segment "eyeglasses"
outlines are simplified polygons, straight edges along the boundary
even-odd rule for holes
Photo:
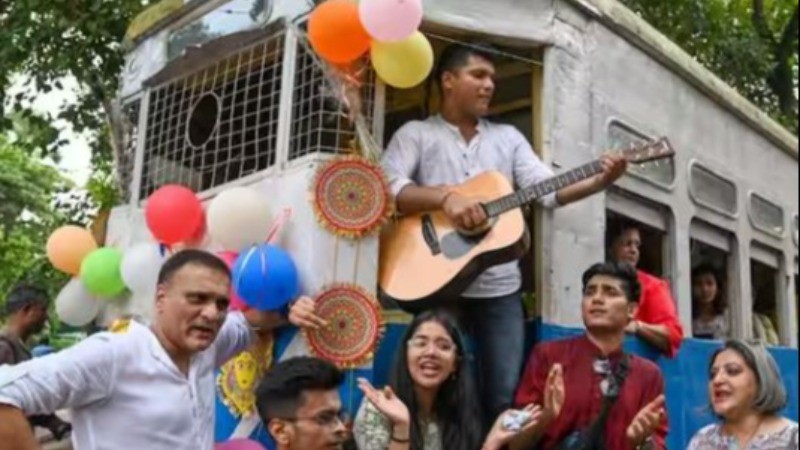
[[[318,426],[328,428],[332,428],[340,424],[347,424],[350,418],[348,412],[343,410],[338,412],[330,411],[326,411],[311,417],[276,418],[278,419],[292,422],[309,421],[314,423]]]
[[[620,383],[616,375],[615,376],[611,362],[605,358],[599,358],[594,361],[593,368],[595,373],[604,377],[600,384],[601,391],[603,396],[609,398],[616,398],[619,396],[621,389]]]
[[[409,348],[421,351],[427,350],[428,347],[432,345],[436,351],[443,354],[450,355],[458,351],[456,346],[452,341],[438,340],[431,340],[423,338],[414,338],[409,340],[407,344]]]

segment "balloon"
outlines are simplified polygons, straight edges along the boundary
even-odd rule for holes
[[[203,208],[195,193],[186,187],[175,185],[168,185],[157,190],[148,199],[145,212],[147,224],[152,234],[158,241],[168,245],[173,245],[193,238],[203,224],[204,218]]]
[[[122,252],[113,248],[101,248],[93,252],[85,258],[81,266],[80,277],[88,292],[99,297],[108,298],[112,298],[122,294],[125,290],[125,284],[122,278],[121,273]]]
[[[122,279],[130,291],[136,294],[148,297],[152,300],[155,296],[156,286],[160,270],[166,258],[159,244],[149,243],[139,243],[125,251],[122,259],[120,271]]]
[[[235,291],[232,287],[229,309],[231,311],[244,311],[250,309],[247,306],[235,292]],[[232,252],[220,252],[217,256],[225,262],[232,271],[239,254]]]
[[[226,442],[215,444],[215,450],[265,450],[263,446],[257,442],[249,439],[234,439]]]
[[[311,45],[320,56],[329,62],[335,64],[346,64],[354,61],[366,53],[370,45],[370,37],[361,23],[357,4],[351,0],[329,0],[315,8],[309,19],[308,32]]]
[[[249,307],[257,310],[268,311],[279,310],[299,295],[300,284],[297,268],[288,253],[275,246],[265,244],[253,248],[241,254],[237,260],[233,272],[233,284],[235,291]]]
[[[80,267],[83,260],[88,254],[97,249],[97,244],[91,233],[86,229],[75,226],[64,226],[53,232],[49,238],[46,245],[46,253],[51,263],[59,270],[71,275],[77,275],[80,271]]]
[[[86,289],[80,279],[74,278],[60,291],[55,301],[55,309],[59,320],[71,326],[80,327],[85,326],[95,319],[99,312],[99,303]]]
[[[388,42],[375,42],[372,47],[372,62],[378,76],[387,84],[396,88],[405,89],[415,87],[424,81],[432,71],[434,62],[434,54],[432,46],[426,37],[420,32],[415,32],[411,37],[404,41],[394,43]]]
[[[383,42],[396,42],[408,39],[421,25],[423,18],[423,11],[422,0],[362,0],[359,6],[360,17],[364,27],[374,39]]]
[[[238,252],[264,242],[270,229],[271,218],[267,203],[261,194],[253,189],[240,187],[227,190],[219,194],[211,203],[208,209],[207,218],[208,233],[216,243],[220,244],[225,250]]]

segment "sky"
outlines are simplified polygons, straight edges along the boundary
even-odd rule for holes
[[[87,182],[91,172],[90,161],[91,154],[87,135],[75,133],[67,122],[63,120],[57,120],[54,125],[61,131],[61,137],[70,143],[60,150],[61,160],[57,165],[62,174],[70,178],[79,186],[83,186]],[[54,117],[58,115],[64,104],[76,102],[78,85],[72,77],[62,79],[63,89],[53,91],[47,94],[39,93],[35,102],[31,105],[33,110],[41,114],[49,113]],[[9,96],[26,89],[30,89],[24,86],[25,77],[18,77],[13,84]]]

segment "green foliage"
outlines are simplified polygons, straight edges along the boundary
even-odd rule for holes
[[[798,103],[797,98],[798,76],[798,0],[621,0],[626,4],[745,96],[774,117],[794,132],[798,131]]]

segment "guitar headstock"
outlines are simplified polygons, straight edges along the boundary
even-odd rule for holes
[[[640,142],[632,145],[628,148],[621,151],[622,156],[630,163],[635,164],[643,164],[648,162],[671,158],[675,155],[675,151],[666,136],[658,140],[649,142]]]

